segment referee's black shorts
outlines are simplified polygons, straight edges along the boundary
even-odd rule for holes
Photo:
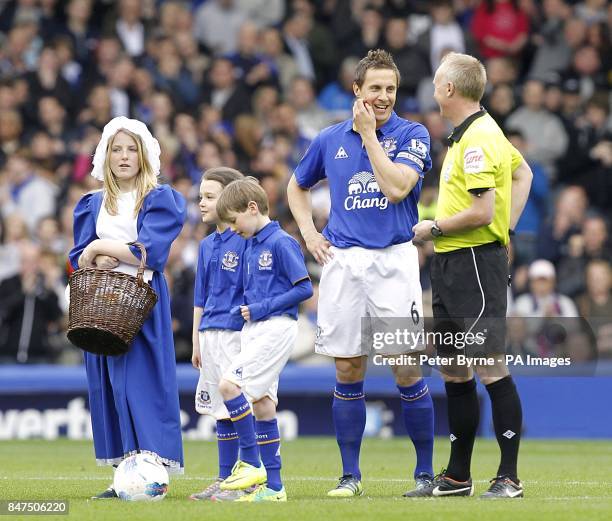
[[[503,353],[505,349],[507,296],[508,280],[508,259],[506,247],[496,242],[474,247],[461,249],[446,253],[435,253],[431,265],[431,273],[433,313],[436,349],[439,355],[449,356],[461,353],[474,356],[484,356]],[[480,335],[473,342],[474,335]],[[454,340],[450,341],[452,335]]]

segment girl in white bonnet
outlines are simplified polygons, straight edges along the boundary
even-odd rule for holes
[[[84,353],[96,459],[99,465],[117,465],[124,458],[136,452],[148,452],[157,456],[167,467],[169,472],[183,472],[183,462],[179,404],[168,288],[163,273],[171,245],[180,232],[185,219],[186,202],[180,194],[167,185],[158,185],[160,146],[142,122],[118,116],[106,125],[94,156],[92,176],[104,182],[102,190],[88,193],[78,203],[74,211],[74,246],[69,255],[72,268],[88,267],[109,268],[135,275],[140,261],[139,248],[126,244],[135,241],[144,245],[147,253],[146,279],[160,298],[126,354],[109,356]],[[117,498],[115,491],[111,487],[93,497],[97,499]]]

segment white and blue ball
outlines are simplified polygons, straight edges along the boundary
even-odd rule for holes
[[[131,456],[123,460],[117,468],[114,477],[113,487],[117,494],[122,500],[131,501],[150,501],[148,502],[160,501],[166,496],[169,483],[169,476],[167,471],[163,464],[153,455],[140,453]]]

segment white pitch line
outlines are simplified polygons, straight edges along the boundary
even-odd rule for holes
[[[529,498],[532,500],[561,500],[565,501],[570,500],[589,500],[606,499],[610,499],[610,496],[572,496],[570,497],[549,497]]]

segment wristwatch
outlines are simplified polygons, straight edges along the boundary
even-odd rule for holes
[[[434,222],[431,228],[431,235],[435,238],[443,236],[443,232],[442,231],[438,225],[437,221],[434,221]]]

